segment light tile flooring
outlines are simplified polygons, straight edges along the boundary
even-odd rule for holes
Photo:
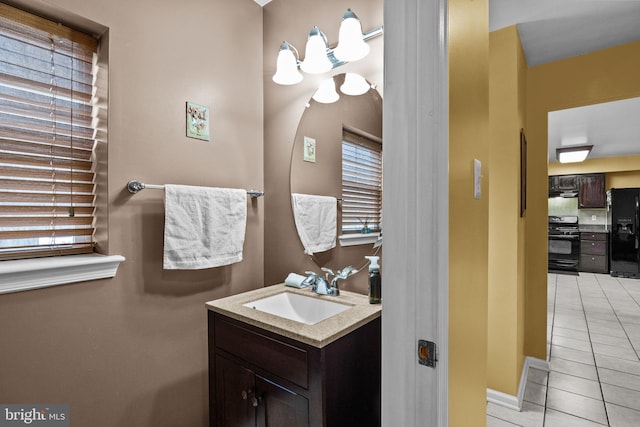
[[[579,276],[548,274],[548,333],[547,337],[550,372],[531,369],[527,381],[523,410],[519,412],[489,403],[487,409],[487,427],[510,427],[514,426],[535,427],[588,427],[592,426],[639,427],[640,421],[640,280],[617,278],[600,274],[580,273]]]

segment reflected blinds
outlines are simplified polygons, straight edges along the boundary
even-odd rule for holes
[[[93,170],[94,131],[92,127],[92,63],[98,42],[92,37],[0,3],[0,259],[11,259],[93,252],[94,179]]]
[[[381,143],[345,129],[343,132],[342,153],[342,233],[360,233],[366,224],[371,232],[376,232],[381,230],[382,190],[382,147]]]

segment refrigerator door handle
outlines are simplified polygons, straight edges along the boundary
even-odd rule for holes
[[[635,244],[636,254],[639,247],[638,225],[640,225],[640,200],[638,195],[636,195],[635,198],[635,225],[634,223],[635,231],[634,229],[635,235]]]

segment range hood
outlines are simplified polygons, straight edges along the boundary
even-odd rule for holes
[[[578,191],[564,191],[559,194],[559,197],[568,198],[573,198],[578,197]]]
[[[552,191],[550,190],[548,194],[549,199],[550,198],[577,198],[578,196],[578,191],[576,190],[572,190]]]

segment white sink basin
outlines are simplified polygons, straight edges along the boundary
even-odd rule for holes
[[[289,292],[284,292],[243,304],[243,306],[247,307],[288,319],[307,324],[312,325],[329,318],[350,308],[351,306],[335,302]]]

